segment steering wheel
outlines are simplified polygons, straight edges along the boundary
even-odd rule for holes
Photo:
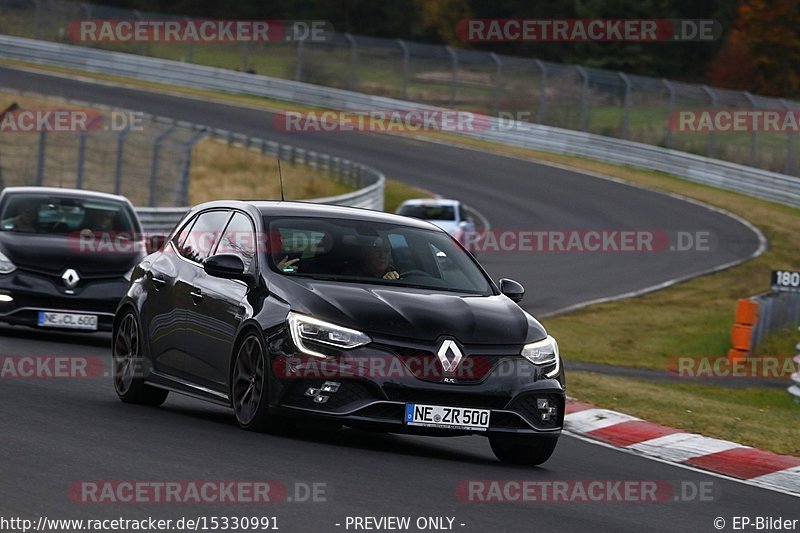
[[[433,276],[429,273],[425,271],[418,269],[413,269],[406,271],[399,274],[400,278],[403,278],[409,275],[422,275],[427,277],[431,277]]]

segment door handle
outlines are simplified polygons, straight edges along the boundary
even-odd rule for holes
[[[197,304],[203,299],[203,295],[201,291],[198,289],[190,293],[190,297],[191,296],[194,303]]]

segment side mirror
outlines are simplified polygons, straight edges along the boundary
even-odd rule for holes
[[[203,266],[206,273],[212,276],[225,279],[231,279],[244,281],[250,284],[253,279],[253,275],[245,271],[244,263],[240,257],[232,254],[219,254],[210,257],[205,260]]]
[[[167,237],[166,235],[151,235],[147,237],[145,245],[146,253],[149,254],[153,253],[161,249],[164,245],[166,241]]]
[[[524,287],[519,283],[513,280],[504,278],[500,280],[500,292],[515,302],[519,302],[523,299],[525,292]]]

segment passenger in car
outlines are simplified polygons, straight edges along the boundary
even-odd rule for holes
[[[37,220],[38,202],[31,200],[19,203],[16,216],[2,221],[2,225],[3,229],[22,232],[36,232],[35,224]]]

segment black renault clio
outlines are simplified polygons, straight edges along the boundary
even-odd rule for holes
[[[293,202],[221,202],[198,205],[181,221],[160,250],[146,257],[134,270],[128,292],[119,305],[114,322],[113,358],[115,391],[124,402],[161,405],[170,390],[232,407],[240,427],[261,431],[303,417],[323,418],[333,424],[411,434],[448,436],[474,434],[487,436],[498,459],[519,464],[541,464],[551,456],[563,425],[565,401],[564,377],[557,343],[534,318],[517,305],[525,292],[518,283],[504,279],[496,285],[472,256],[443,230],[423,221],[367,210]]]
[[[7,187],[0,193],[0,322],[43,328],[90,332],[111,330],[116,307],[127,289],[132,268],[145,256],[145,245],[138,217],[130,202],[121,196],[83,190],[39,187]]]

